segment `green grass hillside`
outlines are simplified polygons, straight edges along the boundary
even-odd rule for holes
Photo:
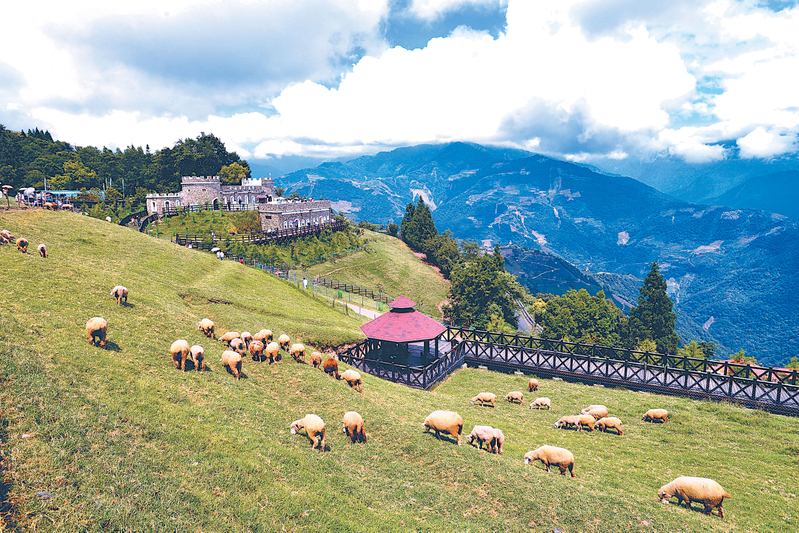
[[[368,251],[359,251],[332,262],[321,263],[308,268],[306,275],[310,277],[319,275],[377,291],[380,286],[385,293],[395,297],[404,295],[421,305],[420,310],[432,316],[440,319],[441,315],[437,307],[446,300],[450,285],[436,270],[420,261],[402,240],[384,234],[365,230],[364,237],[369,240]]]
[[[0,211],[0,227],[49,247],[51,258],[20,254],[13,246],[0,246],[0,414],[5,498],[15,506],[1,530],[40,531],[553,531],[791,531],[798,529],[799,420],[732,406],[543,380],[538,394],[552,398],[553,410],[539,412],[500,401],[495,409],[470,405],[469,398],[485,389],[503,395],[526,385],[527,377],[470,369],[459,370],[432,392],[416,391],[365,375],[362,395],[309,366],[285,358],[276,366],[244,360],[244,378],[237,382],[219,366],[220,343],[202,338],[195,322],[206,315],[224,330],[268,328],[319,346],[355,341],[360,335],[356,322],[293,287],[266,274],[93,219],[65,213]],[[713,477],[734,497],[724,503],[726,519],[657,502],[656,489],[680,474]],[[466,435],[477,422],[502,428],[506,435],[505,454],[496,456],[422,432],[422,421],[433,409],[454,409],[464,417]],[[553,421],[590,403],[603,403],[625,422],[625,436],[554,430]],[[577,456],[576,480],[523,463],[522,454],[544,443],[567,447]],[[211,372],[175,371],[168,354],[169,344],[179,337],[206,347]],[[289,433],[289,423],[313,411],[327,421],[327,453],[312,451],[306,437]],[[370,439],[366,444],[350,445],[341,432],[341,418],[348,409],[362,413]],[[109,321],[109,350],[89,346],[83,329],[87,318],[101,314]],[[642,412],[659,405],[672,411],[671,423],[656,425],[640,422]],[[128,307],[118,307],[108,293],[119,282],[131,289]]]

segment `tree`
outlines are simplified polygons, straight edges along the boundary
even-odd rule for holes
[[[452,270],[449,298],[449,305],[444,307],[445,316],[455,324],[486,328],[492,320],[492,315],[500,317],[514,328],[517,324],[514,311],[514,297],[520,295],[521,288],[512,276],[504,271],[497,271],[492,256],[480,256],[467,263],[460,263]]]
[[[545,311],[541,314],[540,322],[544,329],[543,336],[554,339],[609,346],[616,346],[620,344],[620,324],[623,318],[623,314],[610,300],[606,299],[603,291],[599,291],[596,296],[591,296],[585,288],[578,291],[571,289],[565,295],[553,298],[545,304]]]
[[[699,343],[693,339],[690,343],[677,351],[677,355],[682,356],[701,359],[706,357],[705,353],[702,350]]]
[[[706,341],[700,341],[698,344],[703,353],[705,358],[710,359],[715,358],[716,354],[716,346],[714,343]]]
[[[238,162],[234,162],[224,166],[220,169],[219,174],[222,185],[239,185],[243,179],[247,179],[249,176],[249,168],[246,168]]]
[[[746,356],[746,353],[744,349],[739,350],[741,351],[735,353],[730,359],[733,362],[740,364],[744,364],[759,365],[759,363],[755,357],[751,356]]]
[[[792,357],[787,365],[787,368],[799,370],[799,359],[795,356],[793,357]]]
[[[638,300],[638,304],[631,309],[627,325],[629,330],[629,342],[634,345],[645,339],[653,340],[657,347],[657,351],[663,353],[674,353],[680,341],[675,329],[676,315],[673,311],[673,303],[666,293],[667,286],[664,278],[659,272],[657,263],[653,262],[649,273],[645,279]]]
[[[390,236],[397,237],[399,232],[399,225],[393,222],[392,222],[388,224],[387,228],[387,232]]]

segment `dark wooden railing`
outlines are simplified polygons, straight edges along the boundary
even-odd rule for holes
[[[383,293],[378,292],[355,285],[346,283],[333,279],[329,279],[318,276],[314,280],[315,283],[335,290],[340,290],[369,298],[375,301],[386,303],[393,301],[393,298]]]

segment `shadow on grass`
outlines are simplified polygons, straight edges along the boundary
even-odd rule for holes
[[[105,349],[109,351],[120,352],[122,351],[119,345],[112,341],[108,340],[106,340],[106,345]]]
[[[8,499],[11,488],[11,476],[8,470],[9,466],[6,461],[6,457],[0,458],[0,469],[2,469],[2,475],[0,475],[0,530],[16,531],[16,522],[15,517],[16,513],[16,509],[13,503]],[[0,420],[0,443],[5,445],[7,441],[7,433],[8,421],[4,420]]]

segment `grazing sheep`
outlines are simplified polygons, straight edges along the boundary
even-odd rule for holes
[[[622,437],[623,432],[621,427],[622,423],[620,419],[616,417],[603,417],[597,421],[595,426],[598,431],[604,432],[609,429],[614,428],[618,431],[618,435]]]
[[[475,405],[475,402],[480,402],[480,405],[490,404],[492,408],[495,407],[495,403],[496,395],[492,393],[488,392],[482,392],[478,394],[478,395],[471,399],[471,403]]]
[[[254,340],[258,340],[267,345],[273,341],[273,332],[267,329],[263,329],[256,333],[253,337]]]
[[[236,351],[226,350],[222,352],[221,360],[222,364],[230,371],[237,380],[241,379],[242,367],[242,355]]]
[[[468,444],[472,444],[477,443],[477,447],[481,450],[484,442],[486,443],[488,451],[491,451],[491,443],[495,437],[494,428],[490,426],[480,425],[475,425],[469,435],[467,435],[466,440]]]
[[[520,406],[523,400],[523,393],[520,391],[511,391],[505,396],[505,400],[509,402],[514,403],[518,402]]]
[[[44,209],[49,210],[55,210],[57,209],[57,205],[53,202],[44,202],[43,207]]]
[[[338,380],[341,378],[338,372],[338,363],[336,359],[329,357],[323,361],[322,367],[323,371],[332,377],[334,377]]]
[[[265,349],[266,355],[268,358],[270,364],[280,359],[279,349],[280,349],[278,342],[270,342]]]
[[[554,426],[556,429],[559,428],[567,429],[568,428],[580,428],[580,420],[579,416],[571,416],[567,415],[562,417],[556,422]]]
[[[325,423],[320,417],[314,414],[307,414],[304,418],[294,421],[291,425],[290,430],[292,435],[296,434],[300,430],[305,429],[306,434],[311,442],[313,448],[319,447],[321,451],[325,451]]]
[[[7,230],[3,229],[1,230],[0,231],[0,244],[10,243],[15,241],[15,237]]]
[[[42,258],[47,258],[48,256],[47,248],[45,244],[42,243],[38,245],[37,249],[39,253]]]
[[[350,411],[343,416],[343,432],[350,438],[352,443],[362,442],[366,444],[367,440],[365,430],[365,425],[362,417],[358,412]]]
[[[607,408],[603,405],[591,405],[581,410],[581,414],[589,414],[597,420],[608,416],[609,412]]]
[[[246,351],[244,343],[240,338],[236,338],[231,340],[229,344],[229,348],[243,355]]]
[[[559,467],[561,475],[566,475],[567,469],[573,478],[576,477],[574,471],[574,456],[569,450],[562,448],[547,445],[543,445],[535,450],[527,452],[524,457],[525,465],[533,461],[540,460],[546,467],[546,471],[550,472],[550,464]]]
[[[230,346],[230,342],[235,339],[240,338],[240,334],[238,332],[234,331],[230,331],[219,337],[220,342],[222,342],[228,345],[228,347]]]
[[[551,402],[550,398],[546,397],[539,397],[534,400],[530,405],[530,409],[534,408],[539,409],[545,406],[547,410],[551,410]]]
[[[461,434],[463,427],[463,420],[461,416],[455,412],[449,411],[437,410],[428,415],[423,423],[426,433],[431,429],[435,430],[436,437],[440,439],[440,432],[447,433],[456,438],[458,446],[461,446]]]
[[[17,249],[23,253],[27,253],[27,248],[29,244],[27,240],[24,238],[20,238],[16,240],[16,243]]]
[[[539,384],[538,380],[534,378],[531,378],[528,383],[528,392],[532,392],[536,390],[538,388],[538,384]]]
[[[673,496],[677,496],[679,505],[685,502],[686,506],[691,508],[691,503],[695,501],[704,505],[704,513],[711,514],[714,507],[718,508],[719,517],[724,518],[724,515],[722,506],[724,498],[731,498],[731,495],[724,490],[716,481],[707,478],[691,477],[679,477],[667,484],[661,487],[658,492],[658,497],[663,503],[667,503]]]
[[[206,370],[205,361],[204,348],[199,345],[193,345],[190,349],[191,358],[195,365],[195,369],[198,371],[202,371]]]
[[[491,449],[492,453],[499,454],[503,454],[503,447],[505,438],[504,434],[501,430],[497,428],[493,428],[494,438],[491,442]]]
[[[72,211],[74,208],[73,204],[66,203],[68,204],[62,204],[61,209],[63,210],[67,210]]]
[[[592,415],[586,414],[576,415],[579,419],[578,431],[580,431],[584,428],[588,429],[589,431],[593,431],[596,420]]]
[[[289,336],[285,334],[281,334],[278,339],[278,342],[283,350],[285,351],[289,351],[290,340]]]
[[[110,295],[116,299],[118,305],[122,305],[123,299],[126,305],[127,303],[128,293],[128,289],[125,287],[120,285],[116,285],[111,291]]]
[[[187,341],[181,339],[173,342],[170,348],[170,353],[176,369],[179,368],[185,372],[185,366],[186,360],[190,352],[190,347]]]
[[[321,366],[322,362],[322,355],[318,352],[313,352],[311,353],[310,358],[314,368],[318,368]]]
[[[253,340],[249,347],[249,352],[251,355],[253,360],[260,362],[264,360],[264,351],[265,347],[263,342],[257,340]]]
[[[254,340],[253,336],[250,332],[246,331],[242,332],[240,337],[244,345],[244,349],[248,351],[250,343]]]
[[[88,320],[86,326],[86,331],[89,343],[95,345],[99,342],[99,347],[106,348],[107,323],[106,320],[100,317],[94,317]]]
[[[647,421],[654,422],[658,421],[663,423],[667,423],[668,421],[669,412],[664,409],[650,409],[643,416],[642,420]]]
[[[207,318],[205,318],[197,323],[198,329],[202,331],[204,335],[212,339],[215,339],[215,326],[214,322]]]
[[[300,343],[291,344],[290,353],[297,363],[304,363],[305,351],[305,346]]]
[[[341,374],[341,379],[346,380],[349,386],[358,392],[362,392],[362,381],[361,376],[356,370],[349,369]]]

